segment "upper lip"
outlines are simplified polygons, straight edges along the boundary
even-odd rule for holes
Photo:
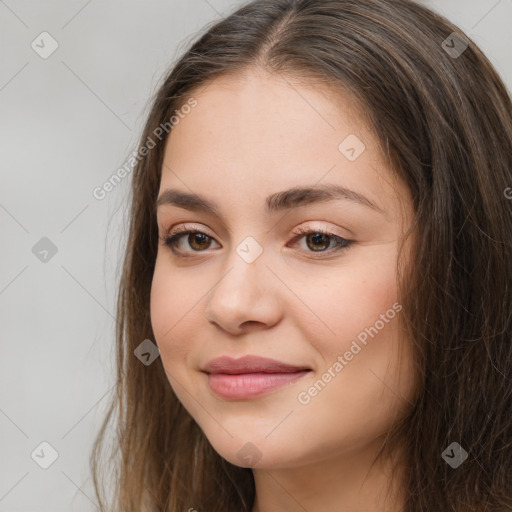
[[[210,360],[202,369],[204,372],[214,374],[218,373],[231,374],[264,373],[288,373],[311,369],[309,367],[301,365],[292,365],[272,359],[249,355],[238,359],[234,359],[228,356],[224,356]]]

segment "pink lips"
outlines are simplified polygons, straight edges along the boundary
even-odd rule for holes
[[[225,356],[211,360],[202,370],[208,374],[208,382],[212,391],[223,398],[244,399],[258,396],[296,380],[308,373],[311,369],[304,366],[295,366],[271,359],[254,356],[245,356],[239,359],[235,359]]]

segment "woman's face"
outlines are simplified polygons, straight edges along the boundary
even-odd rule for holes
[[[218,79],[194,94],[198,104],[174,126],[167,142],[156,216],[161,238],[181,227],[201,233],[180,235],[173,250],[160,240],[151,292],[151,321],[162,361],[172,389],[219,454],[236,466],[265,468],[302,466],[373,446],[413,401],[414,368],[408,343],[400,361],[398,319],[401,306],[397,291],[397,254],[400,237],[412,218],[411,198],[405,185],[396,181],[378,149],[375,137],[365,128],[354,104],[340,93],[339,100],[315,86],[279,77],[259,74],[252,70],[248,75]],[[247,355],[276,360],[294,368],[257,367],[239,368],[237,376],[220,366],[211,375],[203,371],[211,360],[224,356],[237,359]],[[171,189],[181,194],[194,194],[196,201],[168,193]],[[305,188],[319,191],[291,193],[285,191]]]

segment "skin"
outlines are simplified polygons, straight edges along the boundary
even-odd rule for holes
[[[397,324],[399,313],[364,344],[340,372],[332,370],[333,364],[349,350],[353,341],[399,301],[396,270],[398,244],[414,213],[408,188],[394,176],[381,153],[375,136],[367,129],[356,103],[346,94],[309,82],[252,69],[241,75],[220,78],[193,93],[199,104],[172,129],[166,145],[160,192],[170,187],[203,195],[219,204],[221,217],[162,204],[156,212],[160,236],[180,225],[196,228],[213,238],[195,242],[185,234],[177,246],[187,254],[178,257],[160,241],[151,292],[151,319],[162,362],[174,392],[198,424],[216,451],[234,465],[253,468],[257,495],[252,512],[297,511],[398,511],[402,505],[398,495],[384,500],[388,484],[397,489],[388,463],[372,463],[390,426],[408,411],[414,401],[415,375],[410,344],[400,338]],[[292,364],[308,366],[313,370],[299,380],[256,398],[239,400],[221,399],[209,389],[207,376],[199,370],[208,361],[223,354],[236,358],[249,354],[269,357]],[[361,193],[384,210],[384,214],[360,204],[340,199],[267,215],[263,206],[267,195],[293,187],[330,183],[342,185]],[[356,243],[336,253],[335,243],[308,240],[307,235],[291,243],[298,227],[322,228]],[[347,159],[337,147],[350,134],[355,134],[367,147],[354,162]],[[250,265],[235,250],[248,235],[256,238],[264,252]],[[329,369],[336,375],[307,404],[299,403],[298,394],[307,391]],[[238,451],[255,453],[253,464],[243,463]],[[399,359],[399,340],[404,345]]]

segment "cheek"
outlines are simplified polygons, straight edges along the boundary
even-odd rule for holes
[[[317,350],[329,360],[348,349],[353,339],[364,338],[365,329],[376,324],[382,338],[388,337],[388,333],[396,323],[396,317],[400,308],[398,304],[393,308],[393,304],[398,303],[398,293],[396,279],[396,256],[391,248],[377,247],[350,261],[342,269],[333,269],[328,279],[321,281],[317,287],[314,280],[305,278],[300,285],[298,293],[314,314],[308,316],[309,324],[304,317],[303,328],[310,331],[312,343],[316,344]]]
[[[335,403],[343,397],[345,408],[343,415],[350,411],[357,416],[386,418],[395,405],[396,395],[406,397],[410,396],[413,378],[410,351],[404,356],[402,368],[399,356],[400,343],[404,343],[400,336],[398,319],[402,308],[399,300],[396,276],[396,253],[394,247],[375,246],[372,251],[368,250],[364,256],[350,262],[340,271],[333,271],[328,282],[323,281],[316,287],[311,279],[302,281],[299,294],[306,304],[311,305],[315,314],[300,315],[301,331],[307,334],[308,341],[320,357],[319,376],[329,389],[321,392],[316,404],[311,410],[318,406],[317,414],[322,415],[320,403]],[[319,382],[318,389],[324,389],[324,384]],[[346,396],[347,388],[352,391]]]
[[[151,287],[150,306],[151,323],[157,342],[163,338],[166,333],[172,326],[170,317],[170,313],[176,311],[175,307],[179,306],[174,290],[175,284],[171,280],[162,270],[157,259]]]
[[[333,442],[345,431],[350,441],[356,444],[375,437],[386,431],[401,412],[412,399],[413,379],[413,369],[411,365],[411,353],[407,353],[401,362],[399,358],[399,344],[405,342],[399,336],[398,321],[401,308],[396,285],[394,261],[368,267],[363,265],[351,266],[350,276],[342,275],[328,287],[329,293],[315,294],[311,288],[303,288],[312,294],[304,301],[315,305],[315,311],[328,328],[315,322],[315,329],[304,319],[301,329],[309,332],[308,341],[316,349],[321,361],[315,381],[303,386],[300,391],[299,403],[304,404],[304,420],[314,428],[322,429],[326,438]]]
[[[170,272],[163,261],[157,258],[151,289],[150,306],[151,323],[156,343],[161,353],[163,365],[167,368],[175,362],[184,360],[191,347],[189,340],[191,339],[183,329],[186,325],[193,325],[197,320],[190,318],[197,314],[198,308],[193,307],[201,297],[201,293],[189,293],[192,288],[190,278],[181,283],[179,272]]]

